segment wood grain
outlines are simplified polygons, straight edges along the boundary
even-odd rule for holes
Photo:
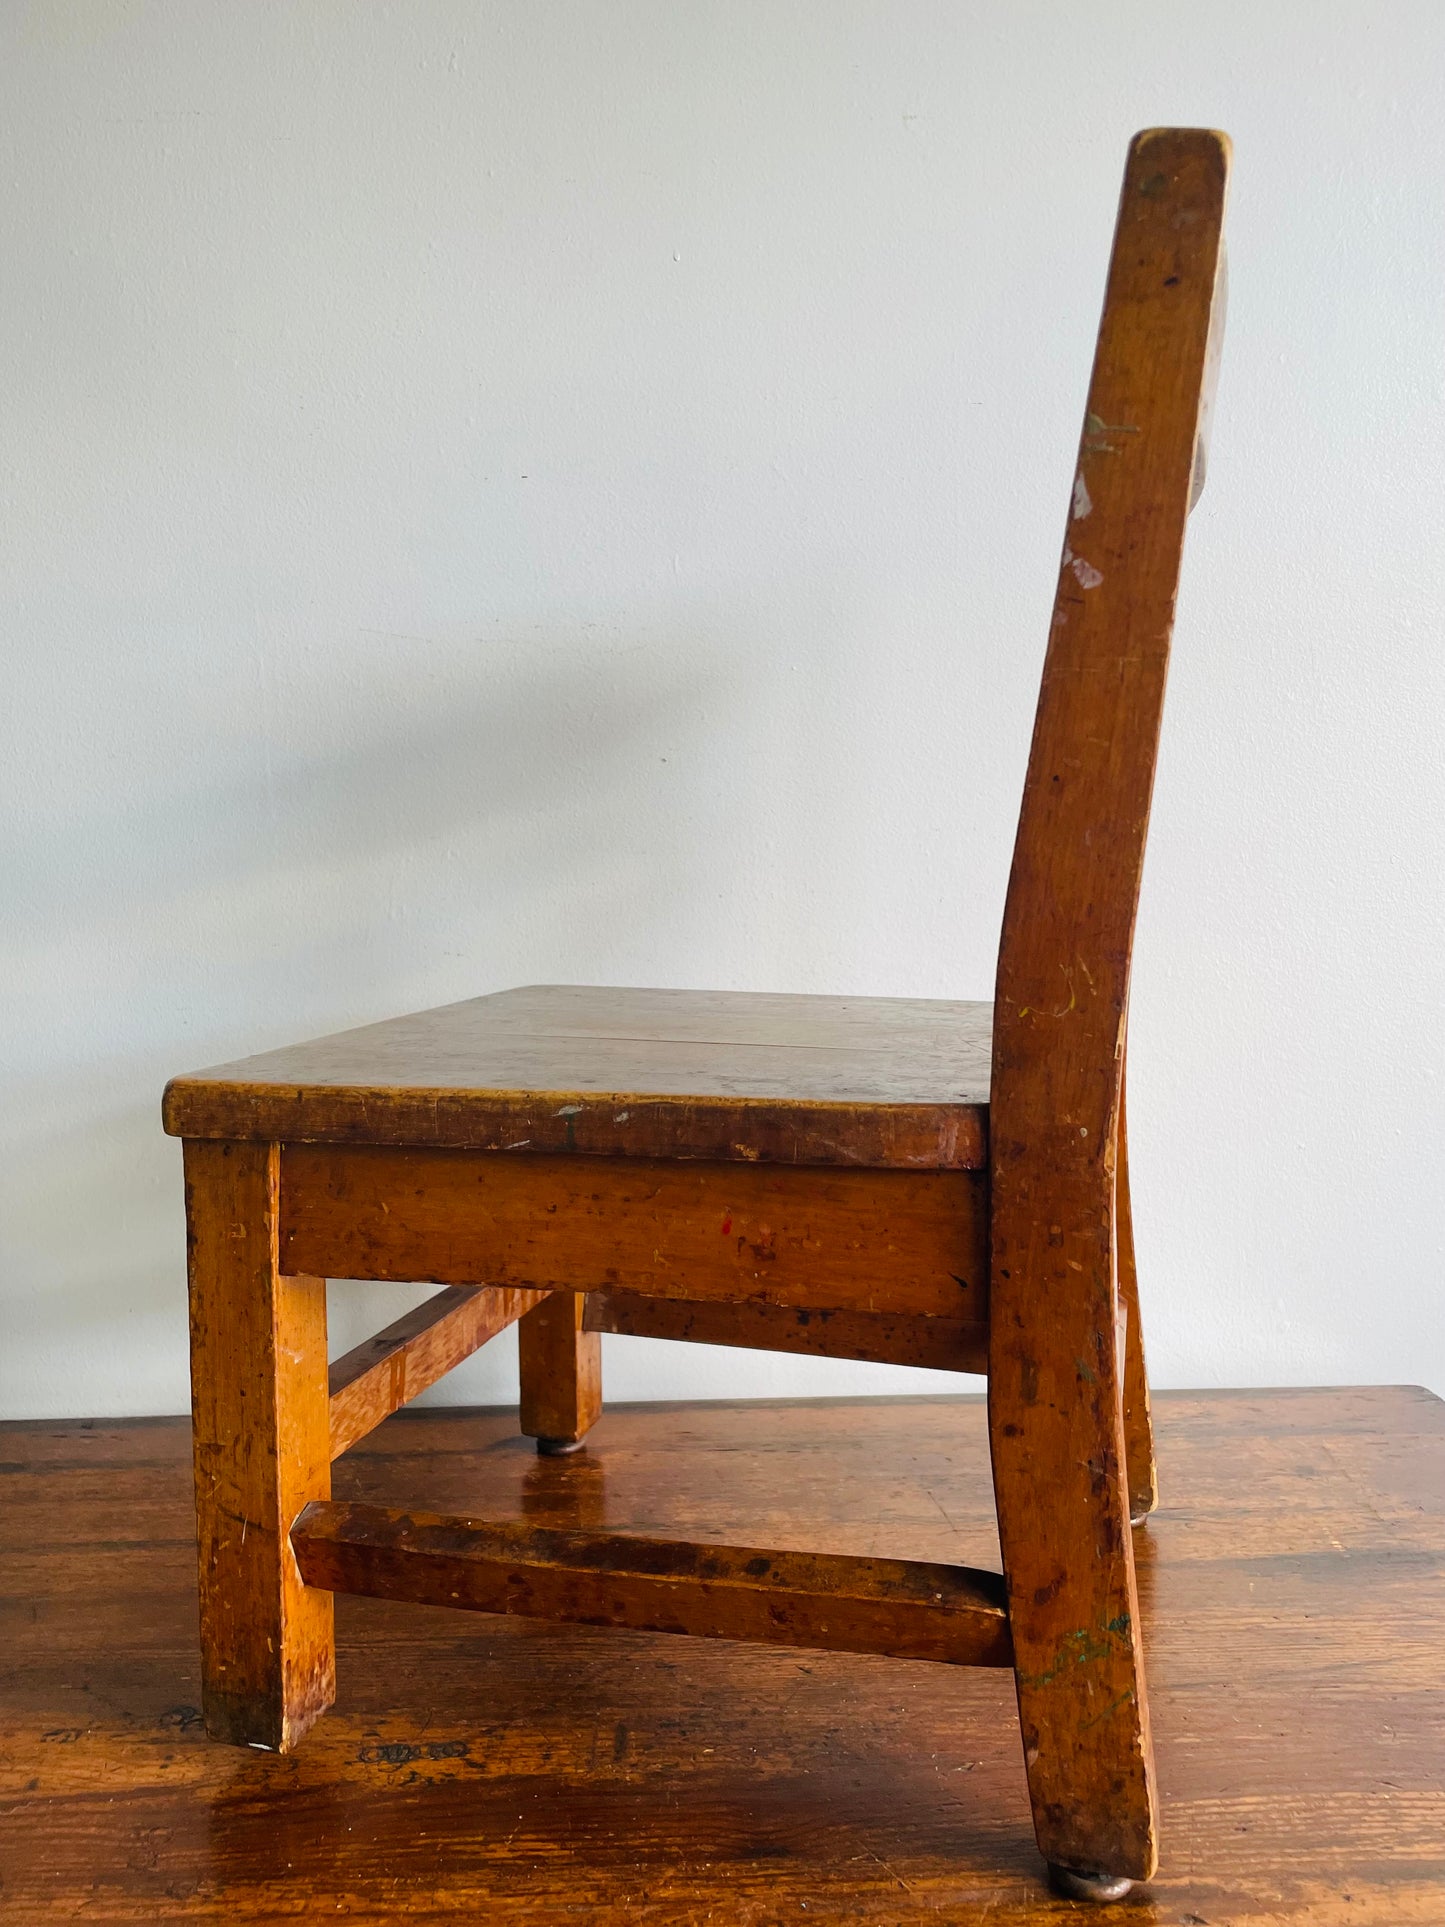
[[[1020,1709],[1039,1843],[1053,1862],[1143,1879],[1157,1855],[1154,1782],[1130,1535],[1119,1359],[1115,1177],[1130,956],[1216,286],[1228,165],[1228,141],[1204,130],[1158,130],[1137,136],[1129,152],[1006,904],[997,978],[990,1115],[992,1199],[990,1399],[995,1482],[1016,1649]]]
[[[545,1294],[494,1287],[450,1286],[332,1363],[328,1371],[330,1449],[333,1460],[382,1421],[543,1300]]]
[[[1059,1927],[1086,1917],[1042,1886],[1008,1672],[544,1624],[343,1596],[337,1599],[338,1705],[289,1757],[211,1745],[200,1720],[189,1422],[91,1419],[0,1426],[0,1921],[31,1927],[90,1919],[110,1927],[250,1927],[307,1917],[365,1927],[486,1921],[500,1927],[768,1926],[778,1921]],[[1155,1395],[1164,1502],[1135,1540],[1161,1784],[1161,1873],[1114,1917],[1164,1927],[1440,1927],[1445,1894],[1445,1406],[1421,1391],[1352,1390]],[[913,1398],[607,1408],[585,1455],[539,1461],[507,1409],[414,1408],[396,1415],[331,1468],[338,1498],[665,1537],[736,1539],[875,1557],[998,1565],[982,1400]]]
[[[972,1373],[987,1371],[987,1324],[937,1317],[921,1317],[869,1311],[813,1311],[767,1305],[656,1299],[628,1292],[606,1291],[587,1295],[584,1321],[588,1329],[671,1340],[845,1358]]]
[[[291,1537],[307,1585],[425,1604],[586,1624],[967,1665],[1008,1666],[1013,1663],[1001,1577],[954,1565],[710,1544],[406,1512],[370,1505],[331,1502],[306,1507]]]
[[[286,1534],[307,1501],[330,1497],[325,1285],[320,1277],[284,1275],[276,1263],[278,1153],[274,1146],[187,1142],[184,1151],[187,1201],[195,1487],[199,1549],[201,1633],[206,1658],[201,1700],[207,1729],[217,1740],[284,1751],[292,1749],[335,1697],[331,1600],[303,1587]]]
[[[529,1289],[623,1289],[652,1296],[942,1316],[979,1324],[986,1318],[987,1194],[983,1173],[803,1169],[791,1166],[505,1156],[448,1151],[288,1145],[282,1154],[281,1262],[329,1276],[451,1283],[478,1281]]]
[[[985,1162],[991,1006],[978,1003],[534,985],[424,1012],[174,1079],[164,1095],[164,1127],[176,1136],[430,1146],[538,1153],[956,1170],[981,1168]]]

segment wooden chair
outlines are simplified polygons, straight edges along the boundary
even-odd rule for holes
[[[1124,1123],[1124,1054],[1131,947],[1185,522],[1202,466],[1208,381],[1218,337],[1227,140],[1211,131],[1157,130],[1135,137],[1128,158],[1003,924],[995,1004],[558,988],[512,990],[177,1079],[166,1091],[165,1125],[185,1141],[205,1721],[217,1740],[292,1749],[334,1698],[333,1593],[341,1591],[590,1623],[1014,1668],[1037,1838],[1057,1885],[1078,1897],[1115,1898],[1156,1868],[1156,1805],[1130,1530],[1155,1504],[1155,1478],[1130,1226]],[[601,1411],[599,1335],[603,1330],[985,1372],[1004,1571],[668,1541],[398,1512],[330,1499],[331,1460],[503,1327],[520,1319],[521,1427],[548,1454],[576,1449]],[[327,1370],[326,1277],[438,1282],[441,1294]]]

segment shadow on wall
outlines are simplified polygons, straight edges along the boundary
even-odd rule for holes
[[[476,644],[467,661],[391,657],[380,674],[337,686],[295,678],[232,730],[216,729],[212,756],[138,758],[122,799],[89,810],[84,782],[67,795],[67,814],[38,828],[5,858],[27,907],[10,980],[32,987],[8,1109],[0,1414],[182,1410],[187,1396],[179,1153],[160,1133],[159,1093],[174,1072],[540,974],[606,973],[608,956],[649,943],[649,926],[688,924],[699,817],[727,802],[696,795],[699,748],[736,696],[742,665],[688,644],[544,649],[534,641],[510,650],[487,644],[482,696]]]
[[[592,895],[626,871],[619,858],[635,846],[644,788],[636,782],[635,759],[652,743],[675,744],[720,702],[718,667],[686,658],[689,674],[678,674],[679,654],[648,649],[645,663],[606,687],[568,662],[527,670],[485,696],[438,687],[444,705],[424,710],[404,677],[386,687],[279,691],[183,790],[168,786],[166,765],[139,771],[127,797],[107,805],[105,824],[79,813],[35,833],[3,860],[27,900],[27,940],[38,947],[130,940],[121,967],[145,953],[174,959],[174,943],[184,932],[193,949],[209,930],[242,940],[237,968],[290,963],[379,939],[387,920],[405,900],[416,857],[437,854],[458,865],[456,902],[476,902],[492,880],[464,867],[483,849],[550,895],[574,878]],[[230,948],[212,959],[223,969]]]

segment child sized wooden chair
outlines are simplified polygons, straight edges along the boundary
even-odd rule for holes
[[[1078,1897],[1115,1898],[1156,1869],[1156,1803],[1130,1529],[1156,1501],[1130,1225],[1124,1121],[1124,1055],[1131,948],[1185,523],[1197,483],[1218,325],[1228,142],[1212,131],[1156,130],[1135,137],[1128,158],[1003,924],[994,1004],[557,988],[516,989],[174,1080],[165,1095],[165,1128],[185,1140],[205,1724],[217,1740],[291,1749],[334,1699],[333,1593],[346,1591],[505,1613],[1014,1669],[1037,1838],[1057,1886]],[[549,1454],[575,1449],[600,1413],[599,1332],[604,1330],[986,1372],[1003,1571],[667,1541],[415,1514],[330,1499],[331,1460],[503,1327],[520,1318],[521,1429]],[[326,1277],[438,1282],[442,1293],[327,1371]]]

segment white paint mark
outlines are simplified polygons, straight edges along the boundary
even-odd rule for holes
[[[1092,503],[1083,474],[1079,472],[1076,476],[1073,489],[1073,520],[1083,520],[1091,513]]]
[[[559,1108],[555,1115],[559,1117],[568,1117],[581,1114],[584,1109],[583,1105],[567,1105]]]
[[[525,1148],[530,1144],[530,1139],[515,1142],[502,1147],[506,1150]]]
[[[1066,541],[1063,558],[1064,566],[1072,571],[1082,587],[1087,590],[1098,586],[1104,579],[1102,573],[1081,557],[1076,555]]]
[[[625,1110],[615,1115],[614,1122],[619,1124],[627,1122],[630,1117],[630,1111]]]

